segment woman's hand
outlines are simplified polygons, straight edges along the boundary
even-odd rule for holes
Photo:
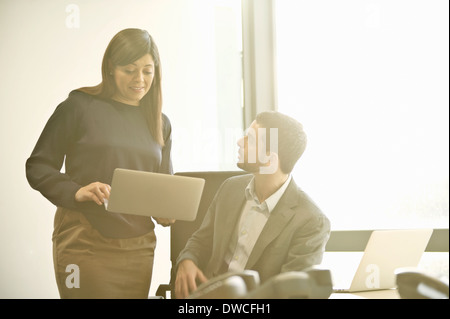
[[[109,199],[111,187],[110,185],[98,182],[95,182],[80,188],[75,195],[75,200],[79,202],[89,201],[93,201],[99,205],[103,204],[105,199]]]
[[[173,219],[163,218],[158,218],[154,217],[152,218],[159,224],[165,227],[170,226],[177,220]]]

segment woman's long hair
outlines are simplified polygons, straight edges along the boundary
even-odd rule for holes
[[[78,91],[108,99],[112,97],[116,91],[116,87],[112,73],[116,66],[123,66],[134,62],[146,54],[150,54],[154,62],[155,70],[153,81],[150,90],[140,101],[140,105],[144,110],[150,132],[156,141],[162,146],[164,145],[162,116],[161,64],[158,49],[150,34],[144,30],[131,28],[122,30],[113,37],[108,46],[104,54],[102,65],[102,82],[96,86],[79,88]]]

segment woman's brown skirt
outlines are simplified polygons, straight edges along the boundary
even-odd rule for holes
[[[61,298],[94,298],[98,299],[111,298],[117,299],[122,298],[148,298],[153,266],[154,252],[156,245],[156,237],[153,231],[140,237],[123,239],[105,238],[96,230],[92,226],[82,213],[58,207],[55,217],[53,239],[53,255],[55,272],[57,284]]]

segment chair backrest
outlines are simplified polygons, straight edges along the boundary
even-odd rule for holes
[[[174,291],[174,287],[176,275],[175,272],[176,261],[180,252],[185,246],[187,241],[195,231],[199,228],[208,209],[218,189],[225,180],[233,176],[247,174],[243,171],[206,171],[202,172],[179,172],[174,175],[176,175],[203,178],[205,179],[205,183],[197,214],[195,221],[176,221],[170,228],[170,247],[171,251],[170,255],[171,263],[171,273],[170,282],[167,284],[160,284],[156,292],[156,295],[162,298],[167,298],[167,293],[170,292],[171,296],[175,296]]]
[[[172,266],[174,267],[178,256],[182,249],[184,248],[187,241],[194,232],[199,228],[208,209],[218,189],[224,181],[230,177],[238,175],[247,174],[245,171],[207,171],[203,172],[179,172],[174,175],[196,177],[205,179],[205,184],[200,203],[196,219],[193,221],[176,221],[171,227],[171,237],[170,241]]]

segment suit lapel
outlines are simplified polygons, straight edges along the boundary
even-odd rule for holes
[[[284,194],[280,199],[274,210],[272,211],[268,220],[260,235],[257,240],[246,265],[246,269],[252,268],[268,245],[282,232],[293,216],[294,212],[291,208],[297,205],[297,187],[294,181],[292,180]]]
[[[220,208],[226,212],[218,214],[225,217],[220,221],[220,234],[215,235],[216,238],[220,238],[218,251],[217,256],[218,260],[222,261],[229,246],[232,236],[235,232],[236,226],[241,214],[242,207],[245,202],[245,188],[248,184],[251,179],[251,175],[250,177],[245,179],[243,178],[240,184],[233,188],[231,192],[226,196],[227,200]]]

